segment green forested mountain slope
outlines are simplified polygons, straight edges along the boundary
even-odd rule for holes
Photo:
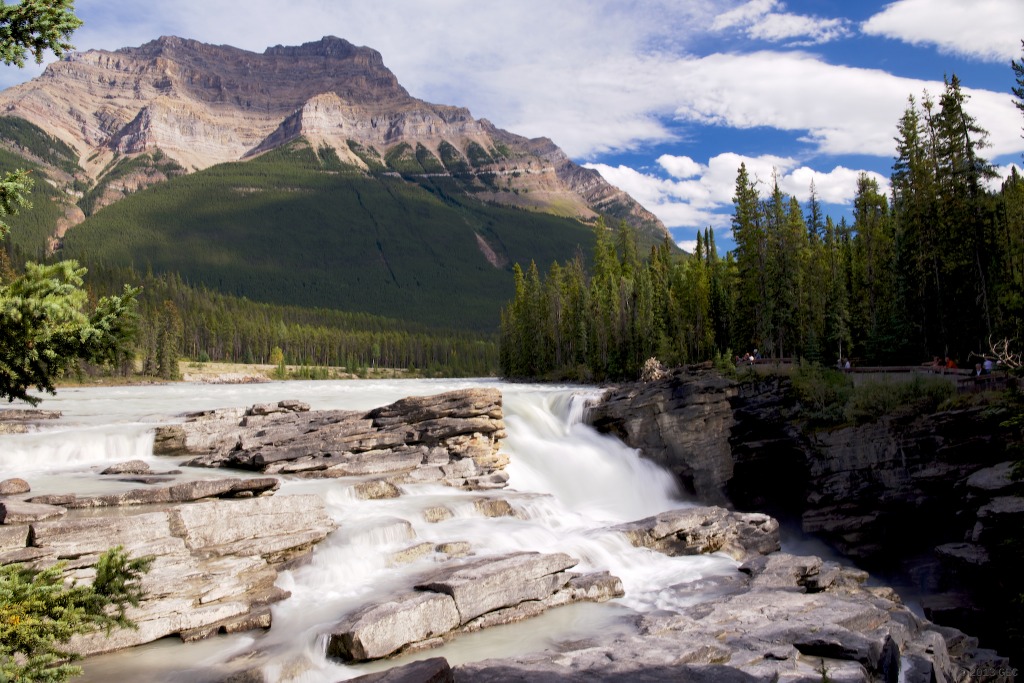
[[[246,162],[223,164],[147,188],[101,210],[67,233],[61,255],[95,265],[132,267],[141,272],[178,273],[188,282],[259,301],[373,313],[428,324],[482,330],[497,329],[500,306],[512,293],[511,267],[514,262],[565,260],[580,249],[589,254],[593,240],[590,229],[578,222],[545,214],[487,205],[433,183],[452,183],[453,178],[421,179],[422,185],[412,184],[390,173],[372,177],[339,163],[333,154],[319,154],[301,141]]]

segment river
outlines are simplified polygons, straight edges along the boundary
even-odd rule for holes
[[[160,471],[178,467],[182,459],[152,455],[153,427],[185,412],[297,398],[317,409],[369,409],[411,395],[426,395],[463,387],[497,386],[503,393],[507,433],[503,449],[510,457],[508,489],[483,494],[507,500],[523,513],[518,517],[484,518],[471,502],[483,495],[435,485],[403,485],[401,498],[363,501],[351,494],[350,479],[312,481],[285,477],[278,495],[314,492],[322,497],[340,528],[317,547],[309,564],[281,574],[277,583],[293,595],[273,608],[273,626],[268,632],[222,637],[184,646],[176,638],[84,661],[85,681],[133,680],[180,681],[216,680],[224,663],[255,649],[270,654],[264,670],[267,679],[314,683],[343,680],[416,658],[443,656],[454,664],[557,647],[557,642],[630,628],[630,614],[675,609],[705,598],[706,579],[735,572],[736,562],[722,555],[676,558],[633,547],[607,527],[685,505],[670,475],[614,439],[600,434],[581,422],[586,399],[598,393],[594,388],[500,383],[492,380],[365,380],[226,385],[176,384],[169,385],[62,389],[56,397],[46,397],[42,407],[63,412],[60,421],[32,434],[0,436],[0,465],[4,477],[21,476],[32,484],[33,494],[69,492],[91,494],[139,486],[97,478],[96,472],[111,463],[138,458]],[[581,560],[578,571],[607,570],[623,580],[626,596],[606,604],[581,604],[553,609],[536,619],[458,637],[442,648],[384,662],[353,666],[326,658],[323,634],[345,614],[400,588],[432,565],[430,557],[397,567],[387,564],[394,551],[422,542],[467,541],[478,556],[521,550],[567,553]],[[440,523],[424,522],[423,509],[446,504],[456,516]],[[181,477],[202,478],[228,476],[229,472],[185,467]],[[412,524],[414,536],[396,519]]]

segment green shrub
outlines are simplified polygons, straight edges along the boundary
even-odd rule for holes
[[[737,373],[737,369],[733,359],[732,350],[727,348],[724,352],[716,352],[713,362],[713,367],[725,376],[735,378]]]
[[[131,559],[119,545],[103,554],[95,566],[97,574],[91,585],[65,584],[62,572],[65,566],[63,562],[41,571],[14,564],[0,567],[0,681],[10,681],[59,683],[81,673],[81,668],[68,663],[80,656],[63,648],[72,636],[104,629],[108,633],[115,627],[136,628],[126,616],[127,606],[137,606],[143,595],[140,585],[140,576],[150,570],[153,557]]]
[[[936,411],[939,406],[955,394],[955,385],[946,378],[916,375],[908,382],[892,382],[882,381],[866,382],[855,389],[846,408],[846,418],[857,423],[866,423],[897,412],[919,414],[924,414]]]
[[[839,424],[845,421],[845,411],[849,400],[854,392],[854,388],[849,376],[836,370],[825,368],[818,364],[802,364],[792,374],[792,386],[798,405],[798,416],[817,424]]]

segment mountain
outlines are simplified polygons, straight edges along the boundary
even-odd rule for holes
[[[318,305],[336,307],[359,305],[357,289],[380,293],[382,287],[395,287],[388,315],[404,315],[409,287],[432,291],[418,298],[422,306],[447,280],[475,288],[480,311],[509,294],[497,272],[466,278],[462,272],[501,271],[506,279],[514,261],[565,259],[590,242],[582,225],[604,215],[611,225],[623,219],[635,227],[644,242],[660,241],[669,234],[657,218],[593,171],[576,165],[550,139],[528,139],[503,130],[459,107],[427,103],[411,96],[384,65],[380,53],[331,36],[299,46],[268,48],[263,54],[166,36],[136,48],[75,53],[51,65],[36,79],[0,92],[0,167],[29,164],[49,183],[42,190],[48,217],[21,233],[20,246],[31,253],[46,230],[50,249],[64,247],[67,255],[183,273],[208,286],[265,300],[297,304],[293,287],[274,284],[282,273],[306,282]],[[260,242],[273,245],[269,267],[244,273],[245,251]],[[210,264],[227,263],[238,276],[216,278],[214,265],[188,266],[200,252]],[[327,277],[341,263],[368,285],[353,288],[338,274]],[[347,220],[318,212],[315,203],[347,212]],[[297,240],[286,207],[305,223]],[[308,261],[323,261],[322,271],[304,279]],[[336,250],[337,261],[310,252],[326,245]],[[180,246],[205,238],[205,245],[182,253]],[[220,204],[199,212],[195,202]],[[352,296],[335,296],[347,286]],[[291,233],[291,241],[271,237]]]

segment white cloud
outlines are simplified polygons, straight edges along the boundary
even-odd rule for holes
[[[819,17],[808,15],[799,15],[776,10],[783,10],[786,6],[778,0],[751,0],[746,3],[719,15],[711,24],[712,30],[740,29],[750,38],[774,42],[791,41],[798,38],[804,39],[788,43],[792,45],[808,45],[824,43],[850,35],[849,22],[844,19]]]
[[[695,240],[681,240],[676,243],[678,247],[689,253],[694,253],[696,249],[697,241]]]
[[[1004,181],[1009,178],[1013,169],[1016,169],[1018,177],[1024,177],[1024,171],[1019,164],[1014,164],[1009,164],[995,167],[996,176],[987,183],[990,190],[994,191],[998,191],[1001,187]]]
[[[779,0],[752,0],[717,16],[711,26],[712,30],[723,30],[737,27],[748,26],[756,22],[780,5]]]
[[[685,156],[675,156],[666,154],[659,157],[657,161],[672,177],[683,179],[692,177],[700,173],[702,166],[689,157]]]
[[[1005,62],[1020,54],[1022,33],[1024,25],[1024,4],[1019,0],[898,0],[886,6],[884,10],[868,19],[861,27],[864,33],[892,38],[916,45],[934,45],[943,51],[983,60]]]
[[[732,202],[738,168],[742,162],[763,197],[771,191],[776,176],[783,192],[805,203],[809,198],[811,180],[815,185],[816,194],[822,203],[848,207],[855,197],[857,179],[862,171],[837,166],[830,171],[818,171],[806,166],[797,166],[795,159],[768,155],[753,157],[730,153],[723,153],[710,158],[706,164],[698,164],[688,157],[673,157],[665,154],[657,161],[671,177],[666,178],[650,173],[643,173],[625,166],[615,167],[603,164],[587,164],[589,168],[596,169],[610,183],[630,194],[671,228],[701,228],[707,226],[726,229],[731,222]],[[698,172],[683,177],[674,175],[673,169],[681,166],[689,170],[691,163],[699,167]],[[875,179],[883,193],[888,193],[888,179],[875,172],[866,172]]]
[[[805,18],[787,13],[779,0],[754,0],[738,6],[731,0],[648,0],[643,6],[611,0],[519,0],[514,3],[482,3],[475,0],[390,0],[381,4],[341,0],[293,0],[283,12],[279,0],[249,0],[240,12],[241,0],[179,0],[173,3],[141,3],[134,0],[77,0],[76,9],[87,23],[73,38],[79,49],[111,49],[144,43],[160,35],[175,35],[262,52],[268,45],[309,43],[328,33],[377,50],[412,95],[440,103],[460,105],[510,131],[530,137],[547,136],[576,159],[681,140],[705,124],[742,129],[771,128],[797,133],[806,144],[805,153],[893,155],[895,127],[910,94],[918,96],[925,87],[938,96],[943,84],[897,77],[879,70],[829,64],[820,56],[794,50],[696,56],[688,52],[689,42],[705,36],[712,26],[794,37]],[[965,89],[972,96],[967,108],[990,133],[992,158],[1023,151],[1019,115],[1007,93]],[[693,178],[693,166],[680,161],[669,173]],[[17,71],[15,78],[23,81],[30,73]]]
[[[821,202],[839,205],[851,205],[856,193],[857,181],[862,172],[877,182],[882,193],[888,195],[890,186],[888,178],[874,171],[852,170],[839,165],[828,172],[820,172],[803,165],[787,173],[780,181],[780,188],[786,193],[796,197],[802,202],[808,201],[810,196],[810,185],[813,180],[817,197]]]
[[[768,15],[760,22],[750,27],[747,34],[754,38],[776,42],[799,38],[805,39],[791,44],[796,45],[813,45],[832,41],[849,35],[848,22],[842,19],[829,19],[784,13]]]
[[[680,119],[697,123],[743,128],[767,127],[805,133],[803,138],[820,152],[833,155],[862,154],[893,157],[896,124],[906,107],[909,94],[919,97],[924,89],[936,96],[944,89],[943,83],[898,77],[884,71],[827,64],[816,56],[801,52],[762,51],[749,54],[715,54],[702,58],[678,63],[673,78],[676,91],[681,94],[676,112]],[[1024,145],[1019,135],[1020,117],[1008,93],[962,88],[970,98],[966,108],[990,134],[992,157],[1023,151]]]

